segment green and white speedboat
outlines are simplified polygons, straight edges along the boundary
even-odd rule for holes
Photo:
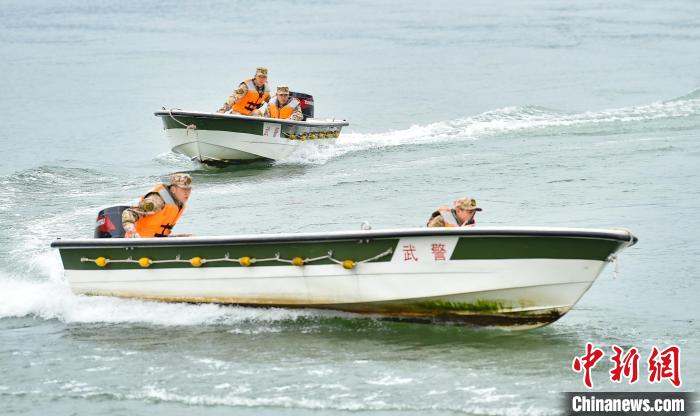
[[[431,228],[320,233],[135,239],[102,239],[56,240],[51,246],[59,249],[67,279],[75,293],[180,302],[333,309],[396,319],[419,321],[441,321],[525,328],[543,326],[556,320],[569,311],[589,288],[606,265],[623,249],[636,243],[637,238],[628,231],[563,228],[478,228]]]
[[[173,152],[180,153],[200,162],[213,165],[246,162],[258,160],[280,160],[289,156],[301,142],[312,140],[334,140],[338,138],[343,127],[349,125],[346,120],[308,118],[304,121],[298,121],[228,114],[185,111],[171,109],[154,112],[156,116],[160,117]]]

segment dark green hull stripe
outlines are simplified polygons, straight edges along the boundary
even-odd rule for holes
[[[605,260],[611,254],[622,248],[626,244],[620,241],[588,238],[567,238],[545,237],[532,238],[522,237],[484,237],[480,238],[460,238],[451,257],[451,260],[492,259],[520,259],[533,258],[564,259]]]
[[[324,256],[331,250],[335,259],[361,261],[378,255],[391,248],[394,254],[374,260],[378,262],[387,262],[394,256],[401,256],[403,248],[397,247],[399,240],[377,238],[362,242],[355,240],[279,242],[200,245],[170,245],[121,247],[110,245],[87,247],[59,247],[65,269],[78,270],[96,270],[101,269],[92,262],[80,262],[81,257],[93,259],[100,257],[115,260],[121,260],[130,257],[135,261],[144,256],[154,260],[173,260],[179,255],[182,260],[198,257],[206,259],[223,258],[227,253],[232,260],[246,256],[259,259],[275,257],[278,252],[281,258],[289,260],[295,257],[312,258]],[[603,261],[628,244],[624,241],[599,238],[557,237],[470,236],[460,237],[450,260],[553,259],[574,259]],[[151,268],[188,268],[193,267],[188,263],[162,263],[152,265]],[[106,269],[139,269],[140,265],[133,263],[110,263]],[[203,267],[241,267],[238,263],[232,262],[205,263]],[[255,263],[250,267],[284,266],[289,264],[276,261]],[[329,259],[323,259],[310,264],[333,264]],[[123,243],[138,240],[127,240],[119,239]]]
[[[281,259],[290,260],[295,257],[312,258],[325,256],[331,250],[335,259],[361,261],[378,255],[389,249],[396,250],[399,239],[382,239],[364,243],[353,241],[341,241],[317,243],[312,242],[280,244],[259,244],[177,247],[179,246],[151,247],[135,247],[131,249],[112,247],[73,249],[59,249],[65,269],[76,270],[95,270],[102,269],[93,262],[81,262],[82,257],[93,259],[104,257],[108,259],[119,260],[130,257],[134,260],[144,257],[154,260],[173,260],[179,255],[182,260],[188,260],[194,257],[200,257],[206,259],[223,258],[228,254],[232,260],[247,256],[255,259],[274,258],[278,252]],[[155,263],[148,268],[151,269],[193,268],[189,263]],[[141,269],[137,263],[110,263],[104,269],[120,270],[127,269]],[[221,262],[204,263],[203,268],[218,267],[244,267],[235,262]],[[277,261],[267,261],[254,264],[248,267],[288,266],[291,264]],[[329,264],[336,264],[326,258],[310,263],[314,265]],[[386,262],[391,260],[391,254],[375,260],[377,262]]]
[[[263,122],[254,120],[222,119],[177,116],[175,121],[169,117],[161,117],[165,129],[185,129],[186,127],[177,122],[178,120],[186,125],[195,125],[197,130],[205,130],[222,131],[238,133],[244,133],[256,135],[262,135],[263,129]]]
[[[175,113],[171,114],[158,112],[156,116],[160,117],[163,123],[164,129],[184,129],[192,125],[196,126],[196,130],[203,131],[219,131],[259,135],[263,134],[264,123],[272,123],[280,125],[282,134],[292,134],[314,132],[331,132],[340,131],[345,123],[339,122],[327,124],[316,124],[312,125],[300,122],[289,122],[285,120],[280,120],[260,119],[253,117],[230,117],[223,115],[192,115],[192,113]]]

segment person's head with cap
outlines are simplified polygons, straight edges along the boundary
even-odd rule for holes
[[[265,67],[258,67],[257,69],[256,67],[256,72],[254,78],[254,84],[259,88],[263,87],[267,82],[268,80],[268,69]]]
[[[192,188],[192,178],[190,174],[184,173],[175,173],[170,176],[170,183],[169,187],[171,194],[183,204],[187,202],[190,196]]]
[[[474,217],[475,213],[478,211],[482,211],[482,208],[477,205],[477,201],[473,198],[464,197],[457,199],[454,203],[454,207],[456,215],[458,220],[463,224],[470,222]]]
[[[284,84],[277,86],[277,88],[276,95],[278,104],[280,107],[285,105],[289,102],[290,96],[290,91],[288,86]]]

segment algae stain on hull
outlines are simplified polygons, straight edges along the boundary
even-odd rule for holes
[[[562,309],[558,308],[541,311],[515,311],[503,301],[479,300],[471,303],[434,300],[399,305],[361,304],[311,304],[279,299],[262,301],[258,298],[254,301],[250,300],[214,297],[169,297],[137,294],[97,292],[84,292],[80,295],[91,296],[105,296],[171,303],[185,303],[198,304],[207,303],[223,305],[263,308],[277,307],[295,309],[308,309],[331,310],[369,316],[376,319],[420,323],[434,323],[496,327],[515,330],[533,329],[550,324],[565,314],[569,308]]]
[[[488,313],[503,313],[512,310],[512,306],[506,306],[504,302],[489,300],[481,300],[481,299],[471,303],[436,300],[416,302],[415,307],[424,310],[459,312]]]

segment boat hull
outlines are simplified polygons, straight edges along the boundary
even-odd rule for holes
[[[613,254],[634,242],[634,237],[624,233],[592,238],[573,235],[511,234],[495,231],[485,234],[464,231],[456,233],[422,230],[409,231],[402,234],[362,232],[342,239],[342,234],[328,240],[326,235],[308,235],[311,239],[271,240],[250,237],[246,240],[168,239],[168,243],[177,241],[178,245],[133,246],[134,240],[112,240],[108,246],[65,246],[66,242],[58,243],[69,283],[75,293],[180,302],[198,302],[262,306],[295,307],[331,309],[415,321],[442,321],[526,328],[541,326],[552,322],[570,310],[593,283]],[[94,263],[99,256],[117,261],[100,268]],[[239,264],[242,257],[263,260],[246,267]],[[147,268],[141,267],[135,260],[145,257],[155,262]],[[188,260],[196,257],[205,259],[203,266],[195,267]],[[296,257],[309,260],[299,267],[288,262]],[[353,259],[355,266],[347,269],[336,263]],[[117,262],[130,257],[132,262]]]
[[[349,123],[344,121],[324,120],[295,121],[212,113],[202,113],[171,110],[156,112],[155,115],[161,117],[165,131],[173,151],[187,156],[192,159],[207,164],[222,164],[247,162],[259,160],[280,160],[289,156],[301,142],[309,140],[334,140],[340,135],[341,129]]]

